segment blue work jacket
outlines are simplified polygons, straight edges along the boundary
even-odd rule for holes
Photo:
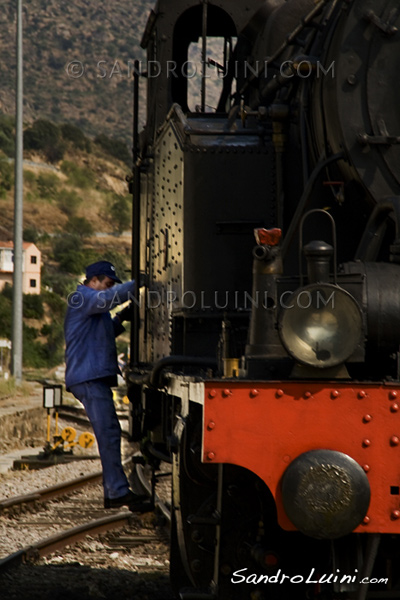
[[[125,330],[120,323],[118,317],[112,319],[109,310],[133,297],[135,282],[131,281],[102,291],[98,291],[84,285],[79,285],[76,291],[69,296],[67,311],[64,324],[64,330],[66,345],[66,370],[65,381],[67,390],[74,385],[96,379],[115,376],[120,373],[117,361],[117,355],[115,337]]]

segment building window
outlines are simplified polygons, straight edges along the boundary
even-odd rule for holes
[[[36,279],[30,279],[30,287],[32,288],[36,288],[37,283]]]
[[[37,264],[37,256],[31,256],[30,259],[31,264]]]

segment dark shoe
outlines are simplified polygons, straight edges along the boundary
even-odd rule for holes
[[[128,493],[124,495],[117,498],[104,498],[104,508],[108,509],[111,508],[119,508],[123,506],[128,506],[131,511],[133,506],[134,507],[143,505],[145,502],[149,503],[149,498],[145,495],[140,495],[136,494],[129,490]]]
[[[138,512],[143,513],[150,512],[154,510],[154,505],[148,497],[147,499],[143,501],[139,501],[129,505],[128,509],[132,512]]]

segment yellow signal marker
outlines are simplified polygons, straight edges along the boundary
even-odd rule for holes
[[[75,439],[76,435],[76,430],[72,427],[66,427],[62,430],[61,435],[62,439],[67,442],[71,442]]]
[[[88,432],[84,432],[79,436],[78,441],[79,445],[83,448],[90,448],[94,443],[95,439],[94,435]]]

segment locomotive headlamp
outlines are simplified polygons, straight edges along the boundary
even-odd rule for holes
[[[337,285],[325,284],[315,284],[300,288],[287,298],[282,294],[281,299],[282,310],[279,323],[279,332],[282,343],[288,353],[299,363],[321,369],[337,366],[347,360],[354,352],[359,343],[362,330],[362,315],[358,304],[350,294]]]

